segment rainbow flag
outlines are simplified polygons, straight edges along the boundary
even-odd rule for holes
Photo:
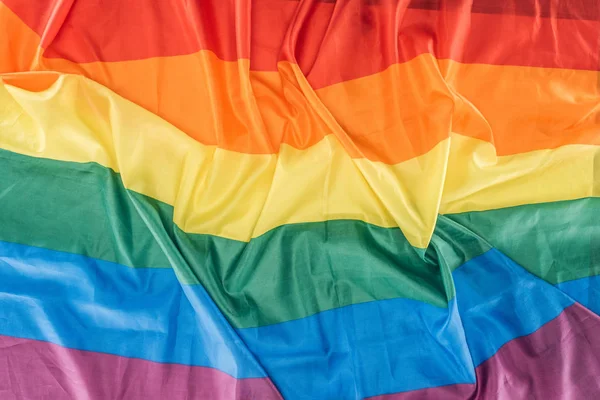
[[[0,0],[0,399],[168,400],[331,399],[409,400],[518,399],[571,400],[600,398],[600,6],[595,0]]]

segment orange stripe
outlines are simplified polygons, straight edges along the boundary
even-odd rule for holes
[[[39,46],[40,40],[39,36],[23,23],[10,9],[0,2],[0,25],[3,35],[0,41],[0,73],[24,71],[31,69],[33,63]]]
[[[379,74],[321,89],[314,93],[306,83],[294,64],[280,63],[280,73],[249,71],[247,61],[223,62],[210,52],[200,52],[192,55],[125,62],[77,64],[55,59],[43,59],[44,68],[85,75],[169,121],[201,143],[245,153],[277,153],[284,143],[299,149],[305,149],[316,144],[328,134],[337,133],[347,152],[354,158],[366,158],[393,164],[424,154],[449,135],[452,116],[453,99],[438,70],[436,60],[427,54],[406,63],[397,65]],[[319,111],[331,113],[334,119],[325,121]]]
[[[212,52],[203,51],[191,55],[122,62],[78,64],[58,59],[43,59],[43,67],[46,69],[84,75],[108,87],[117,93],[167,120],[195,139],[206,145],[217,145],[222,148],[245,153],[277,153],[282,143],[288,143],[294,147],[302,149],[310,147],[322,139],[326,133],[330,133],[308,103],[295,82],[286,81],[276,72],[250,72],[248,59],[231,62],[219,60]]]
[[[444,61],[439,64],[445,79],[454,92],[458,94],[456,111],[453,122],[453,131],[467,136],[484,138],[494,144],[498,155],[510,155],[534,150],[551,149],[570,144],[600,144],[600,136],[598,132],[598,124],[600,120],[600,89],[598,72],[543,68],[482,65],[467,65]]]
[[[336,130],[331,121],[326,125],[316,111],[325,111],[332,116],[345,136],[341,140],[352,157],[363,157],[392,164],[423,154],[449,135],[450,131],[493,142],[500,156],[573,144],[600,144],[596,129],[599,100],[597,72],[537,68],[483,65],[466,65],[448,61],[437,61],[429,55],[422,55],[407,63],[394,65],[382,73],[328,87],[312,92],[296,78],[292,64],[280,63],[280,73],[249,71],[247,61],[223,62],[209,52],[200,52],[193,55],[116,63],[95,63],[78,65],[61,60],[43,60],[46,68],[85,75],[111,88],[116,92],[166,119],[200,142],[244,153],[274,153],[283,142],[299,149],[308,148]]]
[[[41,58],[35,66],[38,37],[4,6],[0,5],[0,21],[11,29],[10,41],[0,41],[0,71],[27,70],[32,63],[36,68],[85,75],[169,121],[200,142],[244,153],[277,153],[282,142],[303,150],[317,143],[327,134],[336,133],[350,155],[393,164],[423,154],[449,135],[450,131],[493,142],[500,156],[573,144],[600,144],[596,129],[598,94],[598,76],[596,72],[537,68],[463,64],[447,61],[436,61],[431,55],[422,55],[406,63],[394,65],[381,73],[312,91],[296,65],[279,63],[279,72],[250,72],[247,60],[224,62],[208,50],[184,56],[157,58],[125,62],[76,64],[65,60]],[[41,75],[34,79],[26,79],[28,90],[40,90],[52,84],[57,75]],[[2,79],[18,86],[19,82],[6,75]]]

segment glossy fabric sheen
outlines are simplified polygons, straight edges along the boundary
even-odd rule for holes
[[[209,49],[223,60],[251,59],[253,69],[276,71],[278,61],[295,61],[301,66],[312,86],[318,87],[379,72],[391,64],[402,62],[424,52],[432,52],[440,58],[464,57],[466,62],[475,63],[529,65],[536,62],[548,67],[597,69],[597,54],[587,52],[598,38],[593,33],[598,12],[592,0],[581,1],[577,6],[559,0],[498,2],[482,0],[466,4],[462,1],[384,0],[374,1],[348,0],[342,7],[331,1],[311,1],[307,2],[268,0],[217,3],[210,0],[204,0],[185,6],[180,2],[169,0],[151,7],[143,0],[133,0],[124,5],[116,0],[104,1],[100,8],[97,1],[57,3],[51,0],[41,0],[36,8],[27,7],[17,0],[3,0],[5,4],[39,36],[46,58],[61,58],[83,63],[102,61],[119,61],[181,55]],[[490,36],[490,23],[505,31],[503,37]],[[123,40],[106,40],[102,27],[106,27]],[[527,46],[522,53],[510,51],[515,43]],[[548,46],[558,46],[554,55],[547,51]],[[114,17],[126,18],[129,23],[124,24]],[[356,51],[365,57],[352,57]],[[89,42],[103,44],[89,47]],[[95,8],[96,13],[89,13],[90,8]]]
[[[368,400],[433,400],[444,399],[451,400],[474,399],[480,400],[491,399],[509,400],[531,396],[550,399],[578,399],[593,398],[600,390],[600,384],[597,378],[599,374],[597,356],[600,346],[597,330],[600,326],[600,318],[581,305],[575,304],[568,307],[557,317],[530,335],[519,337],[501,348],[497,354],[476,368],[477,384],[458,384],[372,397]],[[531,376],[537,377],[532,381]]]
[[[600,199],[594,198],[581,199],[581,200],[531,205],[479,212],[443,216],[474,235],[485,239],[513,260],[526,268],[535,275],[544,279],[553,284],[598,274],[600,270],[600,241],[596,240],[600,232]]]
[[[458,383],[473,383],[475,367],[491,357],[505,344],[516,338],[532,333],[550,321],[573,303],[565,294],[547,283],[530,275],[495,249],[473,259],[452,273],[452,283],[456,288],[456,299],[443,308],[412,300],[398,299],[370,302],[324,312],[315,316],[265,327],[240,329],[236,332],[214,324],[220,317],[200,286],[183,286],[173,284],[174,276],[169,269],[133,269],[84,257],[3,242],[0,246],[4,280],[4,294],[10,288],[12,295],[2,298],[2,313],[16,322],[0,328],[0,334],[50,342],[64,347],[163,362],[208,366],[227,371],[247,364],[246,371],[236,370],[236,374],[263,373],[257,362],[264,367],[285,398],[346,398],[371,396],[380,392],[397,392]],[[176,308],[177,313],[162,313],[158,305],[171,309]],[[33,268],[37,277],[35,286],[28,277]],[[75,321],[81,329],[69,330]],[[46,321],[41,327],[34,322]],[[486,340],[480,340],[484,329]]]
[[[8,86],[0,87],[0,94],[7,102],[1,115],[8,121],[0,138],[2,148],[25,154],[79,162],[94,161],[120,172],[126,187],[175,206],[174,220],[183,231],[194,233],[206,233],[246,241],[282,224],[340,219],[359,219],[382,226],[399,226],[414,247],[426,248],[433,230],[437,214],[491,209],[523,204],[565,200],[596,195],[600,187],[596,185],[600,167],[600,151],[597,146],[575,145],[498,157],[492,144],[458,135],[446,139],[425,155],[394,165],[388,165],[364,159],[352,159],[344,150],[344,144],[331,134],[310,149],[302,151],[288,147],[277,155],[244,155],[198,144],[162,120],[90,81],[74,76],[65,76],[45,92],[34,93]],[[90,101],[83,103],[73,101],[82,94]],[[60,114],[60,124],[52,117]],[[237,201],[229,200],[234,192]]]
[[[257,356],[284,396],[291,399],[330,398],[362,398],[377,394],[409,391],[423,388],[448,385],[449,380],[459,384],[475,382],[474,369],[498,352],[502,347],[516,338],[533,333],[555,318],[566,308],[573,304],[573,300],[550,284],[531,275],[499,252],[493,249],[471,260],[452,273],[449,284],[455,287],[457,299],[450,302],[447,308],[436,308],[401,299],[371,302],[324,312],[315,316],[270,326],[240,330],[240,335]],[[462,351],[468,342],[469,353]],[[332,366],[347,365],[345,369]],[[295,382],[306,382],[303,387]],[[295,361],[289,362],[290,353]]]
[[[414,123],[444,121],[442,114],[455,114],[453,131],[492,137],[501,155],[506,147],[536,149],[568,143],[598,142],[593,128],[598,92],[596,83],[598,22],[591,20],[537,18],[532,10],[570,10],[563,3],[529,6],[524,14],[518,5],[482,4],[487,13],[469,12],[483,6],[460,7],[460,2],[440,2],[441,11],[425,9],[411,2],[386,0],[373,4],[360,0],[347,1],[337,11],[331,2],[303,2],[274,0],[253,2],[250,17],[250,61],[243,46],[226,46],[235,52],[226,56],[213,47],[198,46],[199,52],[123,61],[102,62],[97,60],[107,48],[119,49],[115,42],[93,49],[91,62],[76,64],[77,54],[63,54],[63,58],[43,57],[52,50],[38,51],[39,35],[48,21],[33,22],[27,17],[45,19],[44,12],[33,13],[20,2],[7,1],[8,7],[0,8],[0,16],[14,33],[0,60],[0,71],[44,70],[83,74],[166,119],[200,142],[236,151],[255,153],[277,153],[282,143],[303,149],[321,140],[326,126],[317,110],[324,106],[333,115],[356,146],[349,154],[393,163],[422,154],[448,133],[442,123],[433,135],[431,126]],[[248,22],[235,17],[250,5],[247,1],[234,10],[228,1],[217,7],[205,0],[198,24],[179,24],[177,28],[235,31]],[[47,10],[54,8],[57,14],[52,29],[61,22],[69,25],[87,16],[81,2],[44,2]],[[128,6],[110,0],[93,13],[96,23],[100,9],[111,16],[131,12],[137,1]],[[168,13],[158,6],[147,14],[161,17],[161,22],[175,11],[175,20],[194,19],[194,13],[178,16],[179,2],[172,2]],[[158,54],[186,43],[171,32],[160,39],[176,41],[159,47]],[[52,39],[52,46],[59,46],[64,38],[82,39],[71,29]],[[279,50],[283,40],[303,50],[288,57]],[[469,64],[467,69],[450,62],[457,76],[446,76],[445,58]],[[128,32],[137,50],[160,43],[144,40],[140,43]],[[352,80],[364,81],[367,89],[354,96]],[[127,27],[137,31],[147,15],[136,11],[136,22]],[[97,37],[96,24],[77,24],[78,29],[91,30],[91,37]],[[435,101],[419,104],[428,92],[441,94]],[[391,36],[397,29],[400,41],[381,40],[382,35]],[[192,40],[211,39],[211,31]],[[300,25],[286,36],[287,29],[291,23]],[[19,15],[39,32],[33,31],[20,20]],[[506,130],[503,125],[527,124]],[[77,49],[86,52],[92,49],[87,44]],[[135,52],[130,49],[123,56],[126,60]],[[209,15],[219,20],[206,25]],[[462,126],[469,119],[480,123]],[[568,100],[576,92],[577,103]],[[314,88],[319,99],[310,98]],[[232,36],[221,31],[219,38]],[[339,92],[353,95],[340,98]],[[220,15],[207,13],[207,7]],[[570,135],[559,135],[566,128]],[[300,73],[292,71],[299,64]],[[204,84],[208,76],[212,85]],[[514,116],[507,120],[507,111]],[[301,84],[305,78],[310,86]]]
[[[438,264],[445,265],[449,271],[489,249],[489,243],[496,243],[534,274],[555,282],[598,273],[591,255],[598,251],[595,241],[581,241],[576,233],[566,236],[564,226],[576,226],[591,237],[598,234],[599,199],[593,198],[439,217],[426,260],[407,241],[398,228],[382,228],[357,221],[343,220],[282,226],[246,243],[208,235],[189,235],[172,224],[172,207],[124,189],[118,174],[95,164],[68,163],[24,156],[3,152],[0,156],[6,168],[0,178],[5,213],[0,215],[0,239],[85,255],[134,267],[174,268],[182,284],[203,284],[229,320],[237,327],[265,325],[302,317],[333,308],[367,301],[398,297],[412,298],[440,306],[453,296],[452,288],[445,288]],[[546,259],[555,259],[554,268],[547,270]],[[477,220],[478,236],[469,230]],[[542,239],[550,246],[533,246]],[[502,229],[488,230],[489,226],[502,226]],[[36,211],[23,214],[24,208]],[[554,253],[561,248],[573,250]]]
[[[193,302],[185,295],[171,269],[134,269],[86,257],[4,242],[0,242],[0,262],[2,266],[1,320],[11,320],[0,328],[0,334],[5,335],[47,341],[67,347],[137,358],[158,362],[211,367],[240,378],[265,376],[263,371],[212,302],[201,286],[195,286]]]
[[[600,9],[594,0],[85,0],[0,1],[0,399],[308,399],[313,400],[396,399],[592,399],[600,397],[598,344],[600,261],[600,34]]]
[[[560,290],[564,292],[574,300],[581,304],[593,312],[600,315],[600,277],[595,276],[588,277],[562,282],[556,285]]]
[[[297,148],[308,148],[340,125],[356,147],[347,150],[351,155],[394,163],[423,154],[448,134],[446,125],[434,123],[452,114],[453,131],[494,142],[500,154],[552,147],[570,143],[598,143],[593,128],[598,95],[596,70],[597,60],[590,60],[588,65],[565,65],[565,57],[578,62],[596,54],[597,25],[590,21],[575,21],[581,25],[563,26],[573,21],[525,18],[509,15],[465,14],[465,10],[440,14],[451,18],[458,15],[455,25],[474,29],[481,25],[483,32],[461,32],[461,40],[445,40],[449,27],[427,14],[415,22],[412,8],[401,19],[408,27],[401,37],[416,37],[398,53],[403,58],[374,70],[351,76],[335,85],[316,89],[316,99],[312,94],[315,83],[309,79],[310,86],[302,85],[304,69],[297,74],[293,62],[286,61],[271,71],[250,71],[246,58],[222,62],[213,52],[204,50],[187,55],[114,62],[98,62],[79,64],[63,59],[39,57],[35,43],[36,33],[29,30],[8,7],[0,8],[0,19],[19,32],[4,51],[7,55],[0,63],[0,70],[8,72],[34,69],[86,75],[165,119],[202,143],[242,152],[259,153],[278,152],[282,142]],[[18,77],[6,76],[5,80],[30,87],[34,79],[38,88],[58,75],[37,73]],[[358,65],[355,58],[334,68],[329,59],[323,68],[334,75],[345,67]],[[275,4],[257,3],[252,10],[262,7],[277,9],[295,4],[290,1],[275,0]],[[340,60],[339,39],[348,38],[352,47],[358,42],[345,35],[335,35],[335,60]],[[331,112],[336,119],[334,127],[321,121],[321,112]],[[503,21],[504,36],[490,35],[487,30]],[[358,4],[346,4],[344,15],[355,19],[360,13],[350,13]],[[24,48],[32,57],[12,64],[16,53],[23,53]],[[459,47],[472,40],[480,41],[463,54]],[[370,29],[370,39],[381,43],[379,30]],[[374,58],[364,55],[365,65],[376,65]],[[474,59],[471,55],[489,54],[491,59]],[[322,59],[326,48],[320,43],[318,60]],[[534,25],[536,30],[523,39],[523,29],[531,30]],[[490,40],[502,39],[504,46],[491,45]],[[343,25],[352,28],[363,24],[346,21]],[[514,34],[514,45],[507,45],[508,34]],[[438,93],[437,98],[425,98],[423,93]],[[448,45],[452,49],[440,51],[434,47]],[[432,31],[441,37],[432,43]],[[411,49],[415,40],[419,50],[413,53]],[[211,77],[211,86],[204,84],[206,77]],[[364,50],[373,51],[378,46],[370,45]],[[263,23],[256,26],[272,27],[273,23]],[[459,64],[446,59],[477,64]],[[313,6],[319,9],[323,3],[313,2]],[[566,129],[570,130],[568,136],[559,133]],[[296,110],[301,110],[301,118],[296,118]],[[252,43],[260,42],[254,33]],[[574,93],[578,102],[569,101]],[[590,34],[582,36],[584,27]],[[524,49],[533,42],[534,48]],[[516,45],[521,51],[511,51]],[[19,52],[13,49],[21,44]],[[385,7],[372,7],[376,11]],[[547,50],[558,47],[557,52]]]
[[[241,337],[259,358],[267,372],[286,399],[341,398],[359,398],[380,393],[419,389],[425,387],[447,385],[453,383],[472,383],[475,379],[473,366],[465,346],[465,337],[455,301],[451,301],[446,309],[411,300],[393,299],[354,305],[324,312],[314,316],[266,327],[244,329],[240,331]]]
[[[203,283],[228,317],[238,326],[259,325],[302,317],[326,309],[361,301],[402,296],[413,297],[439,305],[446,302],[437,268],[422,261],[398,228],[381,228],[356,221],[331,221],[322,223],[287,225],[246,243],[207,235],[187,235],[172,223],[172,208],[148,198],[124,189],[118,175],[94,164],[74,164],[32,158],[4,153],[7,169],[0,177],[4,191],[4,206],[16,212],[1,214],[2,227],[0,238],[62,251],[74,252],[136,267],[173,267],[183,283]],[[36,212],[22,214],[17,212],[25,205]],[[287,300],[263,309],[262,304],[270,304],[283,297]],[[339,285],[340,296],[332,297],[328,294]],[[365,263],[374,266],[369,272],[362,268]],[[406,250],[400,254],[394,252],[400,245]],[[377,258],[368,250],[379,248]],[[39,229],[23,230],[24,225]],[[86,208],[79,207],[84,200]]]
[[[530,334],[560,314],[564,308],[573,304],[573,300],[552,285],[528,273],[524,269],[493,248],[483,255],[470,261],[454,271],[452,275],[456,290],[457,305],[461,312],[461,318],[465,331],[473,364],[477,366],[497,352],[500,347],[514,338]]]
[[[204,51],[193,55],[110,63],[75,64],[61,60],[49,62],[48,69],[87,76],[112,89],[117,93],[165,119],[201,143],[244,153],[277,153],[283,144],[302,150],[313,146],[340,125],[354,145],[346,149],[353,158],[363,157],[392,164],[424,154],[448,135],[448,117],[452,115],[452,131],[471,137],[494,142],[499,156],[572,144],[599,144],[594,129],[594,108],[598,101],[597,72],[531,67],[460,63],[447,60],[437,60],[430,55],[422,55],[377,74],[315,90],[315,98],[304,97],[298,84],[282,78],[279,73],[250,71],[246,76],[247,61],[223,62],[211,53]],[[38,91],[45,89],[60,77],[55,73],[39,73],[28,75],[8,75],[3,78],[6,83]],[[337,121],[332,127],[322,122],[315,109],[325,107]],[[252,91],[255,97],[255,106],[241,105]],[[204,84],[205,75],[215,76],[216,83],[210,87]],[[293,64],[281,64],[282,72],[293,73]],[[423,91],[439,92],[438,98],[424,98]],[[578,94],[576,104],[564,95],[565,91]],[[302,110],[302,118],[295,118],[296,110]],[[564,129],[569,129],[569,136],[559,134]],[[515,117],[506,119],[508,112]]]

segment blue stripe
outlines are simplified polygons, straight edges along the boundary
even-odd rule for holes
[[[305,318],[264,327],[239,329],[240,335],[256,355],[286,399],[354,399],[384,393],[388,393],[456,383],[475,383],[474,369],[471,364],[462,329],[454,301],[450,302],[450,310],[409,299],[392,299],[354,305],[327,311]]]
[[[570,297],[596,314],[600,315],[600,276],[596,275],[595,276],[587,277],[565,282],[560,283],[557,285],[558,289],[566,293]]]
[[[497,250],[493,249],[464,264],[453,272],[458,308],[464,327],[473,362],[477,366],[492,356],[505,344],[515,338],[531,334],[556,317],[567,307],[574,303],[571,299],[551,284],[531,274]]]
[[[86,257],[4,242],[0,242],[0,327],[0,334],[48,341],[72,348],[102,352],[157,361],[214,367],[237,377],[261,377],[266,375],[246,347],[254,353],[287,399],[351,399],[458,383],[475,383],[474,367],[493,355],[502,345],[516,337],[530,334],[558,315],[572,300],[557,288],[533,276],[496,250],[490,250],[454,271],[450,285],[455,284],[456,296],[447,309],[408,299],[392,299],[353,305],[323,312],[306,318],[263,327],[237,330],[244,343],[231,328],[200,285],[181,286],[171,269],[135,269]]]
[[[450,302],[447,310],[409,299],[393,299],[354,305],[328,311],[306,318],[258,328],[239,329],[240,335],[259,360],[286,399],[352,399],[459,383],[475,383],[474,368],[496,353],[500,347],[512,339],[532,333],[557,316],[573,302],[568,297],[548,283],[532,275],[496,250],[491,250],[466,263],[453,272],[451,285],[455,285],[456,299]]]
[[[172,269],[131,268],[82,256],[4,242],[0,242],[0,334],[11,336],[47,341],[70,348],[100,352],[161,362],[167,362],[216,368],[237,378],[266,376],[263,371],[200,285],[194,285],[191,300],[186,296]]]

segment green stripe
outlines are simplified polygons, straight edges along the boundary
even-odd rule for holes
[[[173,267],[183,283],[202,283],[223,312],[236,327],[260,326],[308,316],[321,311],[356,303],[388,298],[407,297],[443,307],[447,300],[438,266],[424,261],[406,240],[399,229],[381,228],[358,221],[335,221],[288,225],[275,229],[248,243],[207,235],[184,234],[172,223],[172,207],[125,189],[118,174],[95,163],[83,164],[33,158],[3,151],[0,155],[0,189],[2,205],[0,239],[49,249],[81,254],[134,267]]]
[[[487,211],[449,215],[445,216],[483,239],[535,275],[553,284],[599,274],[600,270],[600,198],[587,198],[578,200],[528,205]]]
[[[170,267],[169,260],[150,231],[156,227],[149,227],[140,216],[131,199],[131,193],[124,189],[119,175],[108,169],[93,163],[82,164],[29,157],[2,150],[0,154],[0,240],[8,241],[93,257],[129,266]],[[165,215],[172,215],[172,207],[153,201],[158,211]]]
[[[426,252],[426,258],[431,264],[439,265],[447,295],[448,300],[452,299],[455,295],[455,290],[452,277],[451,275],[452,271],[471,259],[481,255],[493,247],[467,229],[442,215],[439,215],[437,220],[435,229],[429,246]]]
[[[229,316],[245,325],[264,325],[311,315],[324,310],[374,300],[407,297],[445,308],[447,300],[438,266],[424,262],[406,240],[399,229],[385,229],[357,221],[344,220],[288,225],[272,230],[247,244],[204,235],[181,235],[181,249],[186,259],[196,258],[205,265],[200,273],[202,282],[216,301]]]
[[[455,295],[450,272],[470,259],[487,251],[492,245],[535,274],[553,283],[600,273],[599,257],[600,199],[590,199],[516,207],[499,210],[443,216],[439,217],[431,245],[424,254],[411,247],[399,229],[382,228],[359,221],[335,221],[288,225],[277,228],[248,243],[207,235],[185,234],[172,223],[173,207],[125,189],[118,173],[93,163],[81,164],[28,157],[0,150],[0,240],[13,242],[84,255],[133,267],[173,267],[184,284],[202,283],[234,327],[260,326],[304,317],[329,309],[367,301],[405,297],[443,306]]]

